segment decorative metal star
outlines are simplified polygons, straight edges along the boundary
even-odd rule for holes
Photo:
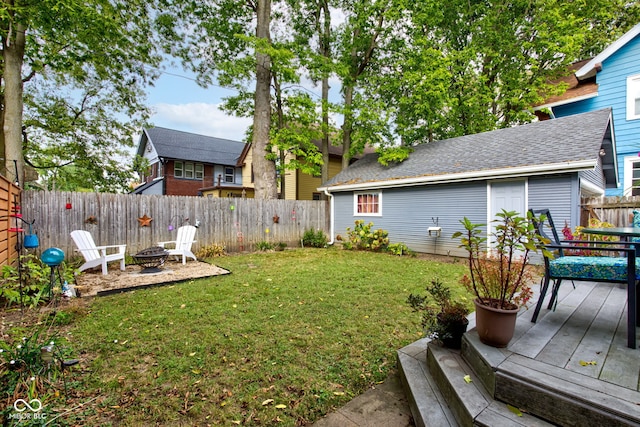
[[[139,223],[140,227],[150,226],[150,224],[153,219],[154,218],[149,217],[145,214],[144,216],[138,218]]]

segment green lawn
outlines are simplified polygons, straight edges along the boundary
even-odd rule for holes
[[[68,422],[89,425],[301,425],[318,419],[384,379],[396,363],[396,350],[422,337],[419,314],[411,311],[406,301],[409,293],[423,293],[426,282],[437,276],[448,284],[454,285],[460,296],[466,295],[457,281],[466,269],[464,262],[436,262],[431,260],[329,248],[325,249],[301,249],[214,258],[213,263],[230,270],[232,274],[95,299],[86,315],[76,316],[69,330],[69,341],[84,370],[74,371],[74,404],[95,399],[72,413],[74,418]]]

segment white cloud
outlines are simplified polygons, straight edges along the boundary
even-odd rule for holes
[[[252,122],[252,118],[239,118],[228,115],[219,109],[217,104],[199,103],[173,104],[160,103],[153,106],[154,114],[151,120],[155,126],[210,136],[239,141],[243,141],[245,137],[245,132]]]

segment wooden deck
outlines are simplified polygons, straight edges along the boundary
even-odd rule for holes
[[[536,324],[531,323],[532,309],[522,312],[517,323],[516,333],[507,350],[542,363],[638,391],[640,376],[640,350],[627,348],[626,329],[626,287],[622,284],[576,282],[574,290],[571,281],[564,281],[560,289],[559,302],[555,310],[547,310],[544,305]]]
[[[518,318],[515,336],[506,349],[498,349],[481,344],[475,331],[475,318],[470,316],[469,332],[464,336],[462,351],[448,350],[422,339],[398,351],[399,365],[417,426],[432,425],[435,420],[448,420],[443,425],[494,425],[500,419],[499,425],[529,426],[536,425],[608,425],[640,425],[640,350],[626,347],[626,290],[624,285],[576,281],[574,289],[570,280],[561,285],[556,310],[547,310],[545,302],[536,323],[531,323],[535,300],[529,310],[522,310]],[[521,409],[526,418],[513,416],[512,407]],[[473,380],[469,384],[459,379],[466,375]]]

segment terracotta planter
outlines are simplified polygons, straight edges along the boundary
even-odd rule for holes
[[[461,342],[463,334],[466,332],[469,321],[465,318],[460,322],[450,322],[445,325],[447,336],[441,339],[443,345],[448,348],[457,349],[461,349]],[[438,322],[441,324],[445,323],[438,318]]]
[[[506,347],[514,335],[517,316],[519,310],[518,306],[511,310],[500,309],[481,304],[477,298],[474,302],[476,309],[476,329],[482,343],[495,347],[502,348]]]

